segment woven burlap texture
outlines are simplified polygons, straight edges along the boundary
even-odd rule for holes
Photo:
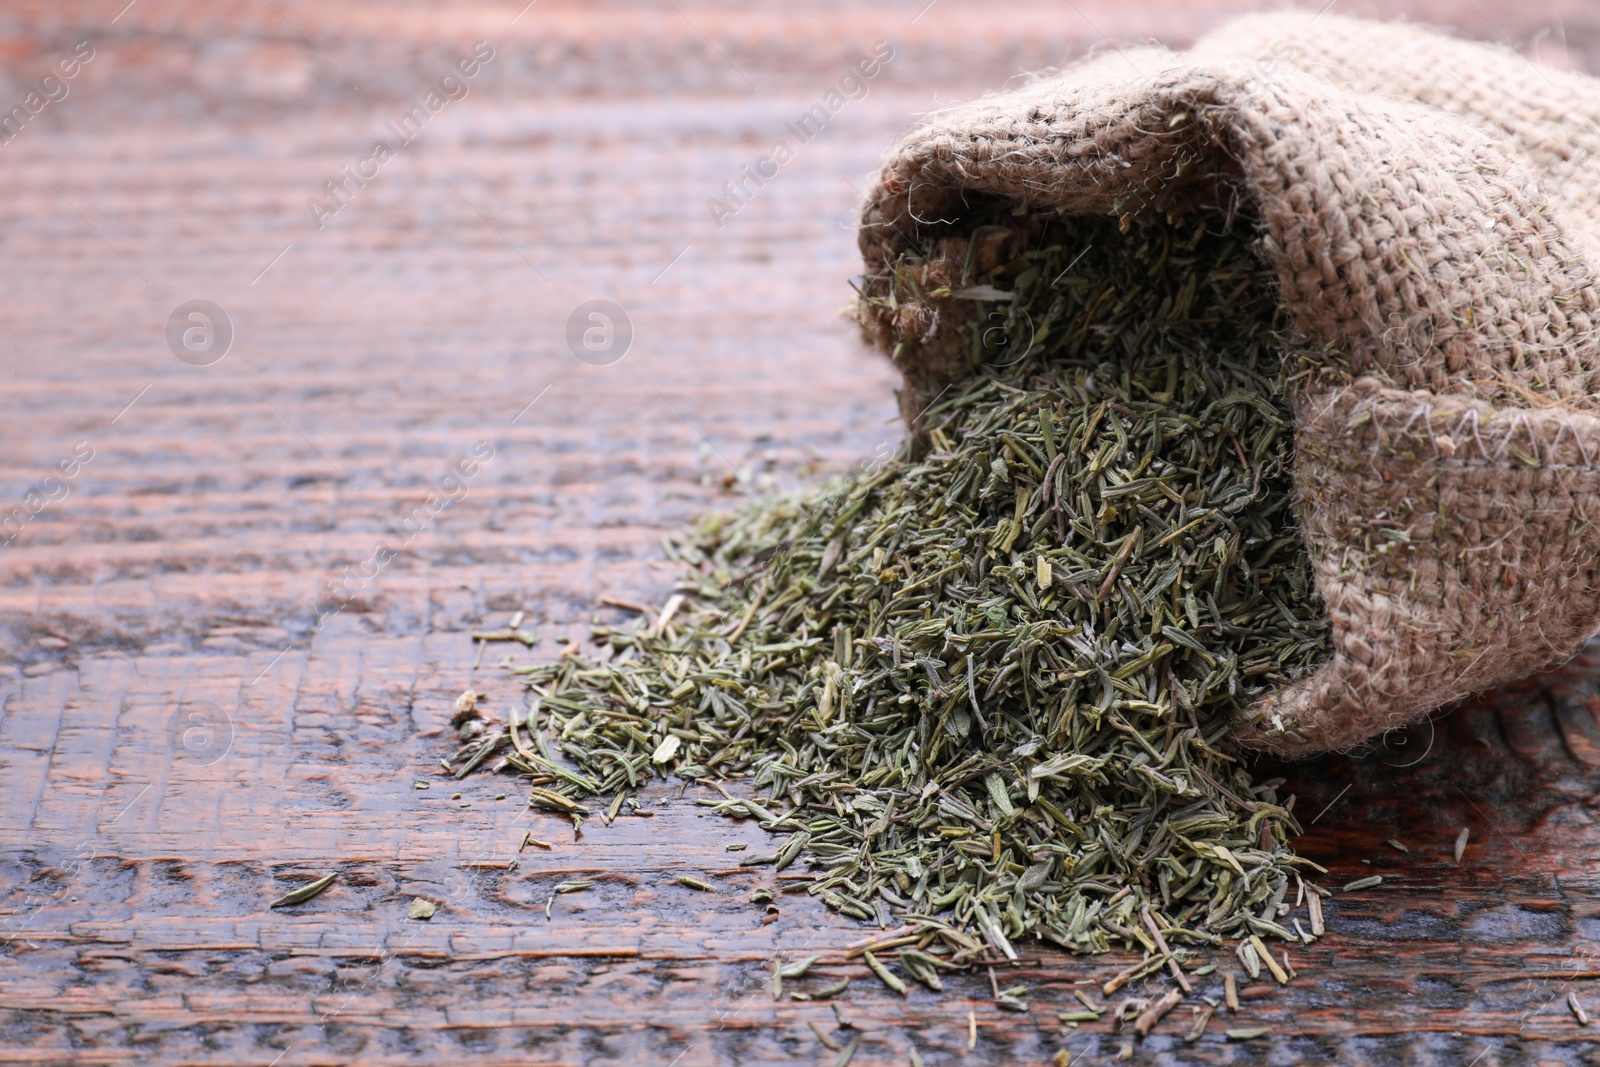
[[[1238,744],[1294,756],[1346,749],[1470,694],[1527,675],[1571,655],[1600,624],[1600,405],[1596,405],[1600,176],[1600,81],[1540,67],[1515,53],[1402,25],[1284,13],[1232,22],[1181,55],[1150,48],[1114,50],[1026,87],[935,114],[891,151],[866,197],[860,234],[867,296],[888,294],[895,270],[916,269],[926,291],[959,275],[969,250],[959,219],[980,193],[1079,215],[1216,212],[1257,224],[1282,303],[1305,345],[1332,350],[1347,373],[1322,375],[1292,399],[1296,416],[1295,505],[1331,625],[1332,655],[1321,668],[1247,711],[1232,728]],[[904,411],[911,415],[953,378],[970,372],[956,339],[971,302],[927,296],[888,307],[862,302],[862,323],[905,373]]]

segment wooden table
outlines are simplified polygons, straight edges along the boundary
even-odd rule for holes
[[[664,785],[646,795],[656,815],[571,827],[524,807],[514,781],[481,774],[455,785],[440,772],[452,699],[475,686],[502,715],[519,694],[492,654],[476,669],[469,633],[525,610],[544,658],[618,613],[599,597],[658,603],[673,578],[656,541],[704,509],[836,472],[898,439],[891,375],[846,320],[856,198],[882,149],[919,114],[1117,38],[1191,39],[1236,5],[1162,3],[786,5],[261,2],[9,0],[0,14],[0,102],[9,107],[85,39],[94,57],[0,149],[4,418],[0,420],[0,500],[27,516],[0,554],[0,872],[0,1059],[7,1063],[740,1064],[834,1062],[833,1044],[861,1035],[856,1064],[978,1064],[1110,1061],[1128,1039],[1106,1020],[1063,1030],[1056,1015],[1132,957],[1075,958],[1031,948],[996,980],[1029,986],[1027,1013],[997,1011],[983,973],[900,999],[842,952],[867,931],[802,894],[783,894],[774,920],[746,898],[772,875],[738,868],[724,846],[764,837]],[[1384,885],[1330,900],[1327,938],[1292,954],[1292,983],[1245,982],[1242,1010],[1185,1044],[1192,1012],[1181,1006],[1138,1049],[1141,1063],[1580,1063],[1597,1051],[1565,1003],[1571,991],[1598,1016],[1600,663],[1580,662],[1559,676],[1503,692],[1359,757],[1287,767],[1308,832],[1299,845],[1338,885],[1378,872]],[[1600,16],[1580,3],[1479,1],[1406,10],[1568,65],[1600,67]],[[794,159],[731,214],[708,205],[881,39],[896,56]],[[857,979],[844,1003],[853,1031],[825,1004],[771,1000],[771,960],[806,953]],[[620,304],[634,333],[625,357],[579,362],[566,344],[569,315],[590,298]],[[363,160],[480,39],[495,51],[377,171]],[[225,357],[201,335],[176,359],[167,321],[194,299],[222,307],[234,335]],[[269,910],[284,891],[334,869],[341,880],[309,904]],[[351,575],[348,604],[318,623],[318,598]],[[598,887],[545,908],[554,883],[582,876]],[[469,481],[444,479],[476,447],[494,452]],[[1215,999],[1235,961],[1222,954],[1198,992]],[[385,537],[405,549],[373,574],[361,566]],[[430,922],[405,918],[413,896],[444,902]],[[1269,1037],[1228,1042],[1222,1030],[1260,1026]],[[678,885],[681,872],[711,879],[715,895]],[[526,830],[555,846],[516,853]]]

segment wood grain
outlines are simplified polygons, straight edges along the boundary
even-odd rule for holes
[[[747,898],[772,875],[739,868],[727,844],[762,841],[759,828],[706,815],[695,790],[651,789],[651,815],[571,826],[523,807],[511,779],[443,777],[451,700],[472,685],[502,714],[519,695],[492,652],[476,670],[469,632],[526,610],[543,658],[584,637],[590,618],[621,618],[600,596],[657,604],[672,581],[658,538],[706,509],[839,471],[898,439],[892,377],[845,320],[857,194],[883,148],[920,113],[1117,41],[1153,36],[1179,45],[1245,4],[1168,3],[807,5],[419,3],[70,3],[12,0],[0,14],[0,103],[17,100],[81,39],[95,59],[1,151],[2,516],[82,442],[94,455],[0,553],[0,925],[0,1061],[45,1064],[744,1064],[834,1062],[811,1025],[839,1044],[860,1033],[856,1063],[987,1064],[1110,1061],[1131,1037],[1106,1021],[1063,1029],[1056,1017],[1133,957],[1074,958],[1033,948],[996,980],[1029,986],[1027,1013],[998,1012],[982,973],[900,999],[842,951],[865,931],[796,891],[780,895],[775,918]],[[1375,872],[1385,884],[1328,901],[1329,937],[1291,954],[1292,983],[1244,982],[1242,1010],[1185,1044],[1193,997],[1140,1043],[1140,1063],[1581,1063],[1597,1052],[1564,1000],[1573,991],[1599,1015],[1600,655],[1347,757],[1261,771],[1292,778],[1308,856],[1329,867],[1331,888]],[[1563,65],[1600,67],[1600,17],[1585,4],[1481,2],[1404,10]],[[720,228],[706,205],[880,39],[898,50],[881,75]],[[495,59],[320,230],[306,205],[481,38]],[[339,613],[317,624],[318,599],[418,507],[477,441],[494,457]],[[569,313],[591,297],[619,302],[635,327],[630,351],[609,367],[578,362],[564,340]],[[175,359],[164,336],[169,315],[193,298],[221,304],[237,330],[226,358],[202,368]],[[851,975],[847,1031],[827,1004],[771,1000],[771,961],[817,952],[821,977]],[[306,904],[269,909],[283,892],[331,870],[340,880]],[[1196,994],[1216,1000],[1235,961],[1222,953]],[[555,883],[578,877],[595,886],[545,908]],[[404,917],[417,895],[442,905],[429,922]],[[1229,1042],[1223,1029],[1259,1026],[1269,1037]],[[715,883],[713,895],[677,883],[685,872]],[[516,851],[527,830],[555,847]]]

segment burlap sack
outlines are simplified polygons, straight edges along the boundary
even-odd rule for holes
[[[1595,281],[1600,190],[1600,81],[1538,67],[1514,53],[1403,26],[1278,14],[1236,21],[1179,56],[1158,49],[1116,50],[1026,88],[938,113],[892,150],[867,196],[860,233],[868,294],[888,294],[892,271],[916,271],[926,291],[959,276],[969,248],[959,219],[980,193],[1086,215],[1208,211],[1244,217],[1260,227],[1285,306],[1306,343],[1334,347],[1351,373],[1326,376],[1295,397],[1297,508],[1332,628],[1332,656],[1321,669],[1253,708],[1234,726],[1240,744],[1292,755],[1346,748],[1470,694],[1531,673],[1573,653],[1600,623],[1600,420]],[[863,325],[905,372],[904,410],[915,412],[950,379],[971,372],[954,341],[970,301],[922,297],[892,309],[863,305]]]

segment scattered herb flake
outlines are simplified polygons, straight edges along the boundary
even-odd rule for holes
[[[338,878],[338,872],[333,872],[288,892],[268,905],[272,908],[295,905],[312,899],[329,887]]]

